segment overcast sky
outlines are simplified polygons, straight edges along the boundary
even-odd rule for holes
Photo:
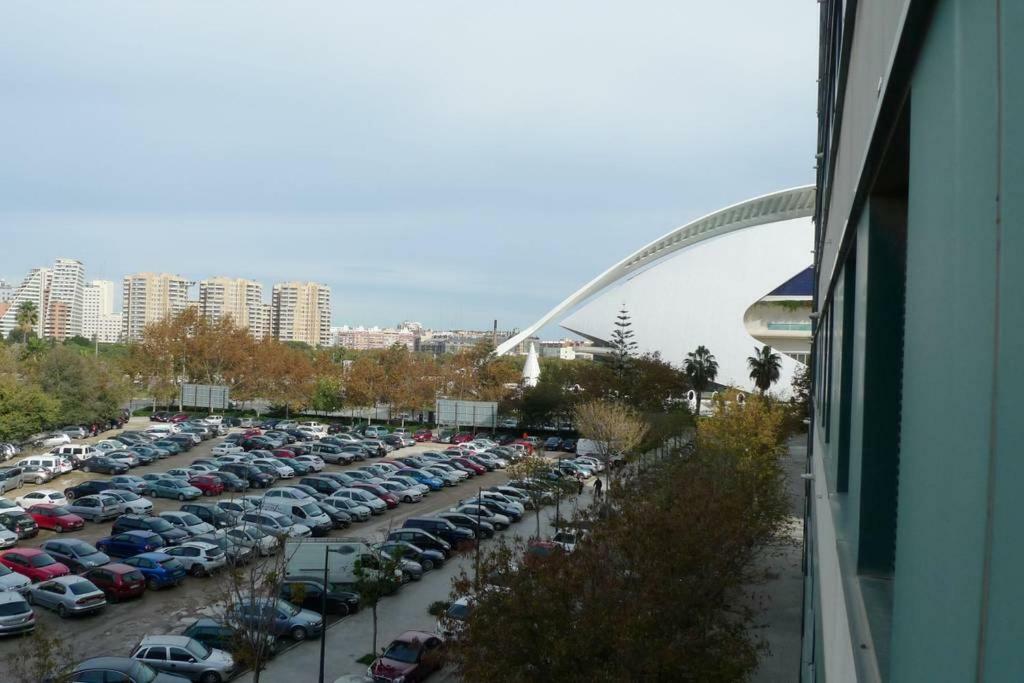
[[[602,270],[650,240],[709,211],[768,191],[813,182],[818,5],[805,1],[525,2],[208,1],[89,2],[24,2],[5,5],[0,58],[0,275],[18,283],[28,269],[63,255],[84,260],[89,278],[115,279],[136,271],[174,272],[196,279],[214,275],[250,277],[265,283],[297,279],[322,281],[333,288],[335,323],[389,325],[408,318],[436,327],[523,327]]]

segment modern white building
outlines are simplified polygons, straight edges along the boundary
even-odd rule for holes
[[[637,250],[593,279],[532,324],[498,346],[498,354],[507,353],[546,324],[556,321],[564,328],[606,347],[619,309],[628,309],[639,352],[659,352],[664,360],[680,365],[687,354],[701,344],[709,348],[719,363],[718,382],[753,390],[746,361],[760,342],[749,333],[743,318],[751,306],[806,269],[812,260],[814,188],[807,186],[768,194],[721,209],[682,226]],[[781,376],[776,390],[787,391],[799,361],[783,354]]]
[[[19,309],[27,302],[33,304],[37,312],[37,320],[33,330],[40,339],[44,334],[45,312],[47,308],[47,297],[51,272],[49,268],[34,268],[24,279],[15,290],[9,301],[9,306],[0,319],[0,334],[6,338],[17,326],[17,318]]]
[[[78,260],[58,257],[51,268],[37,268],[32,270],[13,293],[7,292],[9,299],[0,320],[0,334],[7,335],[16,328],[18,311],[25,302],[33,302],[37,311],[37,320],[34,331],[38,337],[61,340],[82,334],[83,303],[85,284],[83,264]]]
[[[113,315],[114,289],[114,282],[106,280],[93,280],[84,288],[83,297],[82,336],[91,340],[98,337],[101,319]]]

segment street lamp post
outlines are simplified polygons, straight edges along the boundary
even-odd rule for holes
[[[341,554],[341,549],[332,549],[325,543],[324,550],[323,583],[321,595],[321,606],[323,625],[323,630],[320,637],[319,670],[318,683],[324,683],[325,663],[326,629],[327,627],[327,594],[328,590],[329,556],[330,553]]]

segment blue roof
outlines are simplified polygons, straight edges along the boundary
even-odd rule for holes
[[[809,266],[804,270],[790,278],[768,294],[768,296],[813,296],[814,273],[813,266]]]

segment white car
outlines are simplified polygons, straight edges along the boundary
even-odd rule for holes
[[[244,453],[236,453],[234,454],[226,455],[216,458],[216,462],[223,464],[248,464],[252,462],[253,458]]]
[[[180,561],[188,572],[195,576],[205,576],[226,565],[226,553],[220,548],[210,543],[199,541],[187,541],[175,546],[161,548],[158,552],[165,553]]]
[[[574,551],[579,540],[579,536],[577,532],[570,530],[559,530],[552,539],[553,542],[562,548],[565,552],[572,552]]]
[[[461,480],[454,472],[445,470],[435,466],[435,465],[425,467],[424,470],[431,474],[440,478],[449,486],[454,486],[461,482]]]
[[[387,480],[378,485],[393,494],[402,502],[407,503],[420,502],[423,498],[421,493],[408,487],[400,482]]]
[[[19,503],[17,504],[6,499],[0,497],[0,514],[9,513],[24,513],[26,505],[24,507]]]
[[[114,440],[103,440],[93,445],[94,448],[104,453],[120,450],[125,448],[125,444]]]
[[[323,471],[325,464],[323,460],[317,456],[313,455],[301,455],[294,458],[297,461],[307,464],[312,472],[318,472]]]
[[[384,501],[368,491],[362,489],[344,488],[334,493],[330,498],[347,498],[355,501],[360,504],[370,508],[373,514],[383,514],[388,507]],[[329,498],[327,503],[332,504]]]
[[[215,531],[215,527],[208,523],[203,521],[191,513],[179,511],[166,511],[160,513],[160,517],[164,519],[176,528],[180,529],[192,536]]]
[[[241,525],[225,529],[224,532],[231,541],[241,546],[251,548],[259,555],[265,557],[275,553],[280,544],[279,539],[254,525]]]
[[[211,451],[212,455],[217,456],[242,453],[245,451],[242,447],[230,442],[224,442],[213,447]]]
[[[57,432],[51,434],[45,435],[33,443],[37,446],[47,448],[71,443],[71,438],[67,433],[61,432]]]
[[[593,471],[600,472],[605,469],[604,465],[596,458],[589,456],[576,456],[575,461]]]
[[[63,492],[50,489],[37,489],[21,496],[15,499],[18,508],[4,508],[2,503],[0,503],[0,512],[15,511],[22,511],[33,505],[42,504],[67,505],[68,501]]]
[[[152,513],[153,507],[152,501],[133,492],[121,489],[111,489],[102,491],[101,494],[108,495],[115,497],[122,501],[124,505],[125,512],[137,514],[148,515]]]
[[[275,458],[258,458],[252,461],[255,464],[261,464],[271,467],[277,474],[281,478],[292,478],[296,475],[293,469]]]
[[[220,426],[223,422],[224,418],[220,415],[208,415],[207,417],[202,419],[202,422],[212,426]]]
[[[357,521],[367,521],[373,513],[371,509],[367,506],[358,501],[345,497],[336,497],[332,496],[324,499],[327,504],[347,512]]]

